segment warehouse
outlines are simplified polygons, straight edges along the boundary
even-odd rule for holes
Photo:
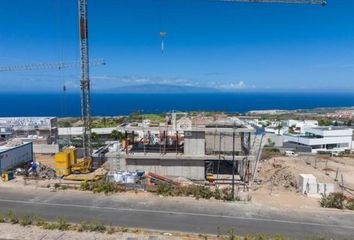
[[[4,171],[9,170],[15,168],[15,167],[28,162],[33,161],[33,148],[32,143],[28,143],[13,147],[5,146],[7,145],[0,146],[0,174]]]

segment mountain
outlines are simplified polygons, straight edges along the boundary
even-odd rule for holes
[[[219,90],[212,88],[200,87],[182,86],[178,85],[162,84],[144,84],[142,85],[130,85],[108,89],[105,89],[97,90],[94,92],[107,93],[206,93],[219,92]]]

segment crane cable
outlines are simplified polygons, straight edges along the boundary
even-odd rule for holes
[[[61,6],[60,4],[61,0],[56,0],[54,3],[55,7],[55,11],[56,29],[57,45],[57,49],[59,57],[59,61],[61,62],[65,61],[63,59],[63,48],[62,35],[61,28],[62,24],[61,13]],[[59,70],[59,88],[63,91],[60,91],[59,97],[60,99],[61,117],[64,117],[66,114],[66,98],[65,94],[66,90],[65,81],[63,75],[63,71],[60,67]]]
[[[165,0],[160,0],[160,9],[159,13],[160,19],[160,34],[159,32],[161,39],[161,53],[164,54],[165,50],[165,37],[167,33],[166,31],[164,15],[165,6],[164,5]]]

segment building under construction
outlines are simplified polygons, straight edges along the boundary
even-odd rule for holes
[[[137,170],[159,174],[166,176],[179,176],[195,180],[204,180],[210,178],[216,179],[222,181],[226,181],[230,180],[232,175],[236,175],[238,181],[247,182],[251,175],[251,165],[255,158],[252,150],[255,130],[240,120],[233,118],[226,118],[222,120],[211,120],[197,124],[185,117],[176,122],[152,127],[148,126],[132,126],[128,125],[118,130],[124,132],[126,137],[124,146],[125,154],[120,155],[119,166],[121,170],[135,171]]]

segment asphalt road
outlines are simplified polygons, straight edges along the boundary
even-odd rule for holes
[[[235,203],[226,203],[214,201],[195,200],[176,198],[149,198],[129,196],[105,196],[88,193],[71,191],[51,192],[47,189],[17,188],[19,189],[0,187],[0,212],[5,213],[12,208],[18,215],[33,214],[41,216],[47,219],[55,219],[59,217],[64,217],[71,222],[79,222],[83,220],[98,220],[103,223],[113,225],[134,228],[159,230],[164,231],[174,231],[215,234],[224,233],[231,229],[235,229],[236,233],[242,234],[251,233],[279,233],[291,237],[302,239],[306,237],[322,236],[333,237],[337,239],[354,239],[354,213],[348,212],[321,210],[309,212],[295,211],[291,212],[279,209],[268,209],[255,206],[251,204]]]

